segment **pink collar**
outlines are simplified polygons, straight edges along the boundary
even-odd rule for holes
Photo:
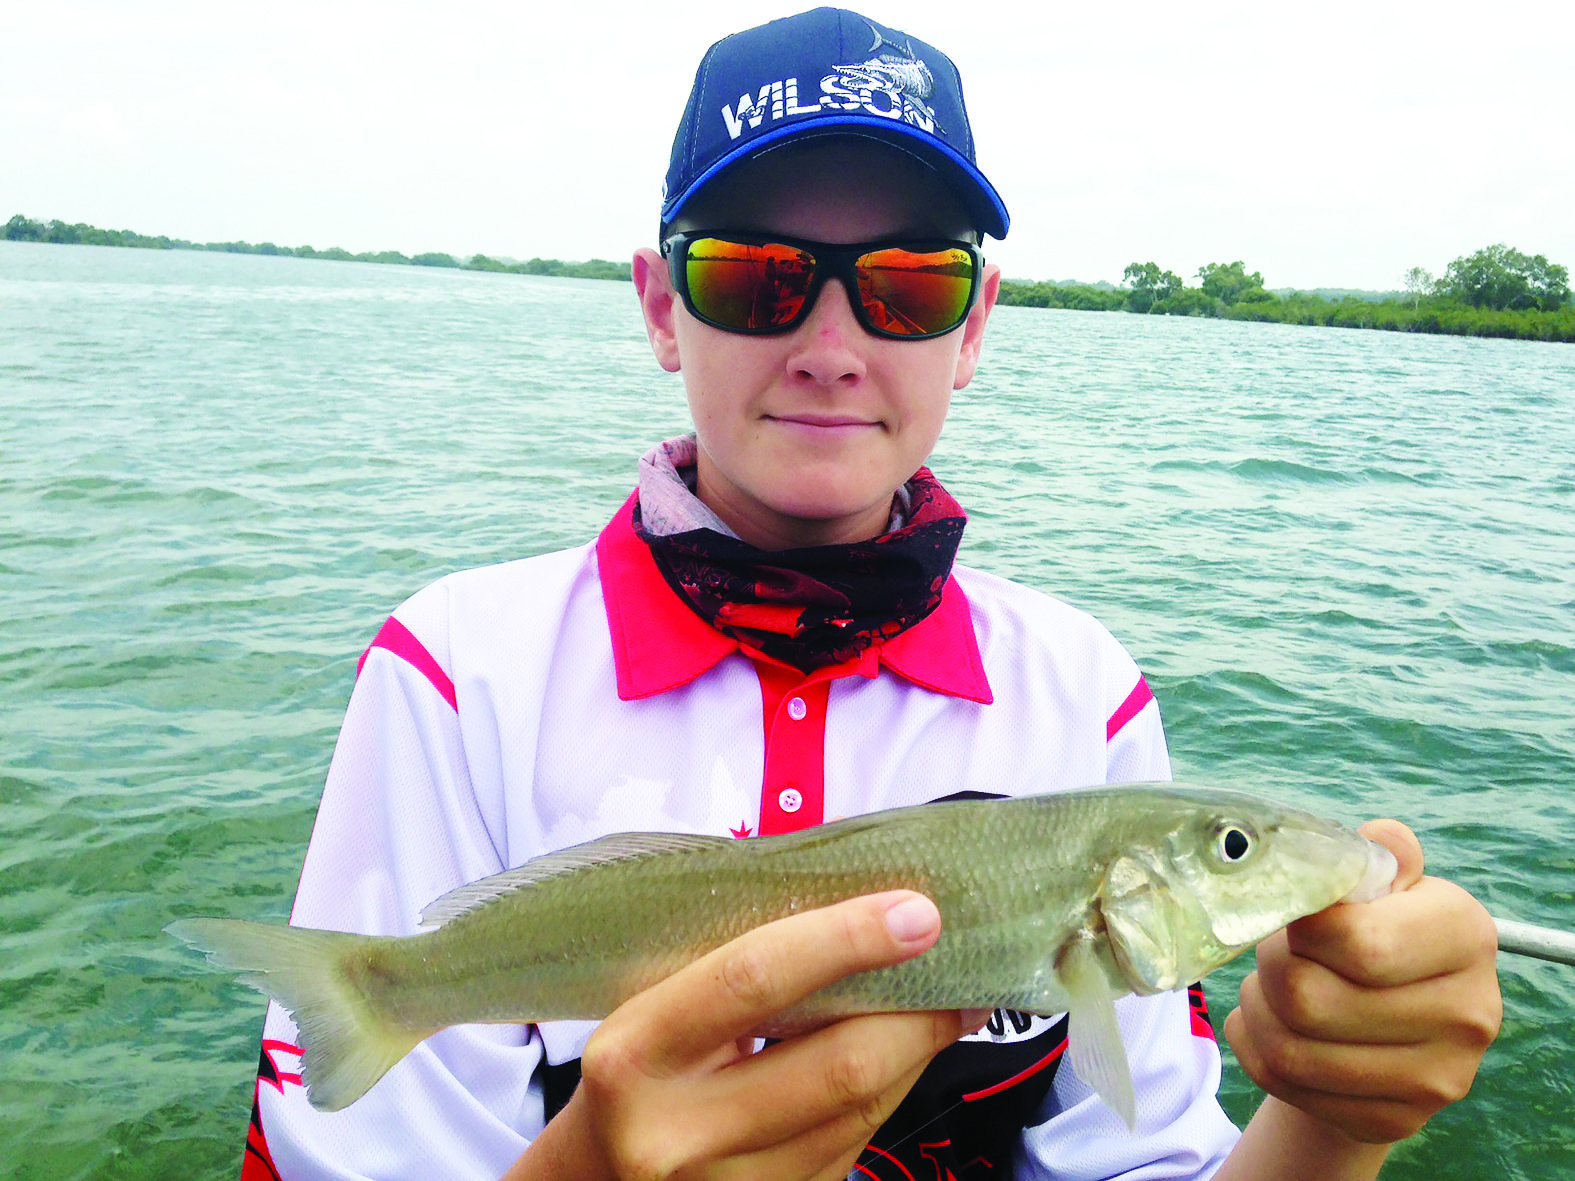
[[[625,701],[655,695],[693,680],[742,647],[701,620],[667,584],[645,544],[634,533],[629,519],[638,494],[632,494],[597,538],[597,557],[614,656],[619,697]],[[865,653],[864,657],[816,674],[815,679],[825,679],[826,674],[876,676],[880,665],[923,688],[989,705],[993,698],[978,649],[967,598],[953,577],[947,577],[940,606],[922,621]]]

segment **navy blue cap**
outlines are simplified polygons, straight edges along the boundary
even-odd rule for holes
[[[1010,219],[1000,196],[978,168],[959,75],[954,63],[935,47],[847,10],[820,8],[729,36],[713,45],[702,60],[673,145],[661,212],[663,232],[695,194],[737,163],[767,149],[811,135],[856,134],[890,143],[935,169],[959,196],[978,229],[999,239],[1006,235]]]

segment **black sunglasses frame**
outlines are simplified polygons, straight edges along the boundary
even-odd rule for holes
[[[702,322],[723,331],[743,335],[776,335],[795,330],[809,315],[825,282],[833,276],[842,281],[856,319],[867,332],[881,339],[911,341],[932,339],[955,331],[965,323],[977,297],[984,260],[978,245],[957,239],[895,237],[860,243],[836,244],[779,235],[752,234],[726,230],[676,232],[661,242],[661,252],[667,259],[673,285],[690,314]],[[782,245],[810,254],[813,268],[809,285],[797,314],[790,321],[759,328],[740,327],[711,319],[696,307],[688,286],[686,264],[691,243],[704,239],[715,239],[742,246]],[[923,253],[945,250],[963,250],[972,262],[969,291],[958,320],[946,328],[930,333],[893,333],[876,327],[860,294],[856,261],[861,257],[878,250],[897,248]]]

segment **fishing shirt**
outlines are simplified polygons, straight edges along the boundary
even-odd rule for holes
[[[630,524],[632,497],[591,545],[450,575],[411,597],[385,622],[363,657],[324,788],[291,923],[372,934],[413,935],[421,909],[450,890],[558,849],[621,831],[684,831],[746,838],[801,829],[828,819],[964,795],[1015,795],[1170,777],[1158,706],[1132,658],[1094,618],[1030,588],[956,564],[937,608],[917,624],[847,662],[806,673],[750,652],[700,619],[671,589]],[[1115,1002],[1138,1102],[1136,1135],[1064,1063],[1066,1018],[997,1012],[985,1029],[941,1053],[850,1174],[870,1180],[1196,1178],[1211,1176],[1238,1137],[1216,1102],[1221,1060],[1198,993],[1181,992]],[[453,1026],[424,1041],[358,1101],[334,1114],[311,1109],[301,1082],[298,1035],[288,1013],[269,1005],[243,1180],[498,1178],[571,1095],[592,1022]]]

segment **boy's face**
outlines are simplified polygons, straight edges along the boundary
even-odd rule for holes
[[[865,540],[885,531],[894,492],[925,462],[939,437],[953,389],[962,388],[973,376],[985,324],[998,288],[999,269],[987,266],[976,303],[964,325],[947,335],[919,341],[876,338],[857,323],[841,282],[826,282],[805,321],[788,334],[749,337],[710,327],[689,314],[673,290],[664,259],[646,249],[635,256],[634,273],[653,348],[665,369],[682,372],[698,439],[698,494],[746,542],[768,549]],[[832,243],[864,242],[896,235],[957,238],[968,224],[958,204],[936,175],[901,153],[868,140],[831,140],[819,145],[767,154],[718,183],[721,189],[679,227],[767,232]]]

